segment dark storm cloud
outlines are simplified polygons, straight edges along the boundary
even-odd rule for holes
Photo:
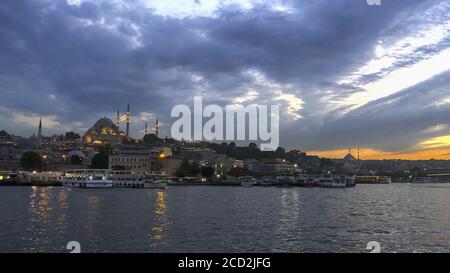
[[[212,17],[190,17],[180,18],[159,16],[154,10],[145,8],[139,1],[106,1],[84,2],[79,6],[70,6],[64,1],[29,1],[19,0],[0,2],[0,87],[2,98],[0,105],[13,111],[35,113],[41,115],[56,115],[61,125],[81,121],[80,128],[90,126],[97,118],[106,115],[112,118],[118,105],[123,111],[129,102],[135,116],[142,112],[157,114],[167,125],[171,107],[178,103],[192,104],[191,97],[195,94],[202,94],[208,102],[228,103],[255,87],[260,94],[258,99],[270,101],[271,91],[269,87],[258,84],[245,72],[251,70],[261,72],[268,80],[282,86],[293,85],[290,91],[304,101],[303,120],[282,124],[281,140],[291,147],[299,146],[295,132],[304,136],[303,148],[332,148],[347,145],[346,130],[355,131],[354,124],[359,124],[365,113],[356,112],[337,122],[338,127],[328,123],[321,110],[328,106],[321,99],[331,89],[330,97],[343,98],[361,89],[353,85],[338,85],[335,80],[354,71],[373,57],[373,48],[381,36],[394,37],[412,29],[401,21],[415,22],[424,8],[441,1],[385,1],[380,8],[369,7],[364,1],[296,1],[292,13],[275,11],[266,5],[257,5],[249,12],[233,6],[221,6]],[[387,142],[382,133],[372,133],[366,140],[388,147],[400,141],[394,136]],[[445,43],[421,49],[428,54],[441,51]],[[440,112],[424,110],[423,117],[433,121]],[[339,134],[335,141],[320,138],[322,133]],[[360,82],[373,81],[382,75],[364,75]],[[412,63],[419,61],[421,54],[406,61]],[[404,61],[393,65],[392,69],[408,64]],[[388,129],[389,125],[380,127],[381,132]],[[133,126],[136,132],[142,122]],[[299,128],[311,130],[306,133]],[[377,125],[384,125],[382,119]]]

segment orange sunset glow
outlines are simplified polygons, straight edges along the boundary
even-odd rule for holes
[[[427,160],[431,159],[448,160],[450,159],[450,148],[439,148],[416,151],[406,152],[397,152],[385,151],[367,148],[360,148],[360,159],[369,160],[397,159],[406,160]],[[339,150],[317,151],[309,151],[308,154],[315,155],[322,157],[329,158],[342,158],[348,153],[348,149],[337,149]],[[357,158],[357,150],[353,148],[352,153]]]
[[[369,160],[395,159],[412,160],[427,160],[431,159],[450,160],[450,135],[442,135],[444,136],[439,136],[428,139],[421,142],[416,145],[416,149],[409,151],[400,152],[392,151],[387,151],[361,147],[359,150],[359,155],[360,159]],[[309,154],[327,158],[343,158],[348,152],[348,148],[346,149],[316,151],[310,151]],[[351,152],[353,156],[357,157],[358,153],[358,149],[352,149]]]

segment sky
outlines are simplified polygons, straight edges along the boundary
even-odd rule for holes
[[[450,2],[445,0],[382,0],[380,6],[370,6],[363,0],[299,0],[295,1],[233,0],[175,0],[169,1],[129,0],[16,0],[0,2],[0,129],[13,134],[27,136],[37,133],[39,118],[43,119],[44,135],[73,131],[82,134],[100,118],[105,116],[114,119],[118,106],[122,113],[129,102],[132,114],[131,135],[136,138],[142,137],[145,122],[152,126],[157,116],[162,124],[161,134],[170,136],[170,110],[177,104],[193,105],[193,96],[202,96],[205,104],[280,104],[280,145],[288,149],[297,149],[322,156],[343,157],[351,147],[353,154],[359,146],[362,159],[450,159]]]

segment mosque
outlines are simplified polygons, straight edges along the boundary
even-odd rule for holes
[[[117,111],[116,121],[115,125],[111,119],[104,117],[100,119],[90,128],[86,132],[83,137],[83,141],[89,143],[100,144],[104,143],[117,144],[121,144],[124,139],[129,139],[129,133],[131,120],[131,116],[129,104],[127,105],[127,111],[124,115],[120,115],[119,108]],[[126,123],[126,131],[124,132],[120,130],[120,124],[124,122]]]
[[[88,143],[99,144],[107,143],[114,144],[122,144],[124,140],[130,138],[130,129],[131,117],[130,106],[128,103],[126,113],[121,116],[119,109],[117,109],[116,122],[114,123],[111,119],[104,117],[100,119],[90,128],[86,132],[83,137],[83,141]],[[158,137],[159,134],[159,123],[157,118],[156,120],[155,132]],[[126,127],[125,132],[121,131],[120,128],[121,123],[125,123]],[[148,134],[149,130],[146,122],[145,125],[144,134]]]

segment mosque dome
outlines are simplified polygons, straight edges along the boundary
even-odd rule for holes
[[[84,153],[78,150],[73,150],[68,153],[68,157],[71,158],[73,156],[77,156],[81,158],[85,159],[85,157],[86,157]]]
[[[95,143],[100,143],[107,142],[111,143],[116,141],[118,136],[124,136],[124,133],[119,130],[118,126],[113,123],[113,121],[105,117],[100,119],[87,131],[83,137],[83,140],[90,143],[94,142]]]
[[[350,153],[349,153],[343,158],[345,159],[343,160],[352,161],[357,159]]]

